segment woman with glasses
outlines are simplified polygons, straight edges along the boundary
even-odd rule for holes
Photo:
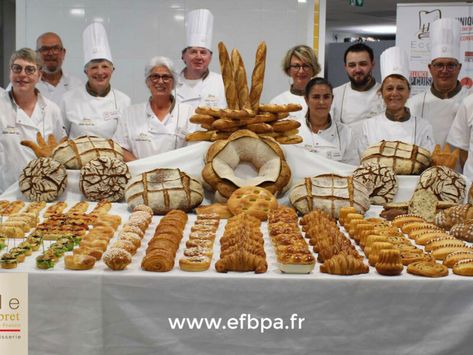
[[[296,103],[302,105],[302,110],[291,114],[299,120],[301,124],[304,122],[304,115],[307,110],[306,100],[304,99],[305,87],[309,80],[320,72],[320,67],[315,53],[313,49],[305,45],[297,45],[287,51],[282,63],[282,68],[285,74],[289,76],[292,82],[289,90],[280,94],[271,100],[271,103],[278,104]]]
[[[23,48],[11,54],[10,63],[10,73],[11,89],[0,93],[0,193],[18,180],[21,171],[29,161],[35,158],[33,151],[19,144],[23,140],[30,140],[36,142],[38,132],[45,138],[52,134],[58,141],[65,136],[64,125],[59,108],[56,104],[42,96],[35,86],[41,78],[41,59],[32,49]]]
[[[326,79],[320,78],[313,78],[306,84],[304,97],[308,108],[305,115],[305,122],[301,125],[299,134],[303,137],[303,141],[299,146],[305,149],[330,159],[350,164],[358,164],[358,157],[356,153],[356,146],[353,141],[350,127],[332,120],[330,113],[331,106],[333,101],[333,87]]]
[[[145,67],[145,83],[151,93],[148,101],[140,104],[133,105],[124,111],[123,116],[120,120],[113,139],[125,149],[125,162],[138,159],[184,147],[186,144],[185,135],[196,130],[198,126],[188,122],[194,110],[189,104],[176,102],[173,92],[176,86],[177,76],[172,61],[165,57],[153,57]]]
[[[122,92],[111,87],[110,81],[115,70],[105,30],[101,23],[93,23],[85,29],[83,36],[84,40],[84,71],[88,79],[85,85],[64,94],[61,106],[68,134],[70,139],[85,135],[92,135],[110,139],[115,131],[122,112],[131,102],[130,98]]]
[[[362,126],[362,135],[358,146],[358,150],[360,155],[370,146],[378,143],[383,140],[390,141],[401,141],[405,143],[414,144],[430,151],[432,151],[435,146],[432,127],[428,121],[419,116],[412,115],[406,104],[410,94],[409,73],[409,69],[407,56],[400,47],[390,47],[380,55],[382,83],[379,90],[387,109],[382,113],[361,122]]]

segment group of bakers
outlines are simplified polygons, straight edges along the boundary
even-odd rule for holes
[[[115,69],[105,29],[101,23],[91,23],[83,32],[84,71],[86,82],[64,72],[62,66],[66,52],[60,37],[56,33],[48,32],[38,36],[35,51],[26,47],[15,51],[10,58],[10,86],[0,93],[0,193],[16,181],[20,171],[34,156],[31,150],[20,145],[21,140],[35,140],[38,132],[45,138],[52,134],[59,140],[64,137],[75,138],[82,135],[94,135],[115,140],[124,148],[126,161],[142,158],[186,146],[185,134],[198,130],[200,126],[190,123],[189,119],[198,105],[226,107],[224,84],[220,74],[209,71],[212,53],[213,16],[209,10],[197,9],[186,14],[186,44],[181,53],[185,68],[179,74],[170,58],[159,56],[151,58],[145,67],[144,80],[149,92],[149,99],[145,102],[132,105],[129,96],[111,86],[111,79]],[[442,18],[432,23],[430,28],[431,46],[431,62],[428,66],[432,77],[432,86],[423,93],[410,97],[409,68],[406,54],[398,47],[390,47],[380,57],[382,83],[377,83],[372,73],[375,61],[372,49],[363,43],[354,44],[347,49],[344,56],[344,67],[350,81],[336,88],[319,76],[320,68],[314,49],[301,44],[290,49],[283,60],[283,70],[292,80],[290,88],[270,101],[277,104],[298,103],[304,108],[293,115],[301,122],[300,134],[304,141],[297,146],[331,159],[357,165],[361,153],[369,146],[383,140],[398,140],[418,145],[432,151],[436,143],[442,146],[448,144],[461,149],[461,162],[468,177],[473,179],[473,154],[467,155],[473,143],[469,136],[473,125],[473,95],[457,81],[460,70],[460,24],[456,19]]]

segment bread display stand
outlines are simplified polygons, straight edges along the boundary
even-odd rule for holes
[[[238,273],[218,274],[214,268],[219,242],[215,243],[212,264],[210,270],[190,275],[177,266],[167,274],[143,272],[139,266],[148,242],[160,218],[155,216],[142,246],[126,270],[115,272],[108,269],[101,260],[91,271],[65,271],[61,260],[53,270],[39,270],[34,267],[34,254],[15,269],[0,272],[29,272],[29,355],[74,353],[91,355],[126,354],[225,354],[237,351],[256,354],[328,353],[335,354],[364,354],[368,348],[371,353],[384,354],[405,353],[406,349],[416,349],[415,353],[437,353],[440,346],[447,353],[468,353],[473,345],[471,315],[464,311],[472,308],[473,283],[471,279],[455,275],[439,280],[424,279],[405,273],[393,278],[381,277],[370,267],[370,273],[347,278],[320,273],[318,261],[314,273],[301,275],[281,274],[278,270],[275,255],[266,231],[264,236],[269,270],[264,274]],[[133,176],[157,167],[177,167],[197,177],[204,166],[203,158],[210,144],[202,142],[175,151],[128,163]],[[295,181],[304,177],[327,173],[350,174],[355,167],[324,159],[294,146],[282,146]],[[243,319],[243,329],[172,329],[168,321],[179,317],[220,318],[225,322],[231,318]],[[70,205],[84,198],[78,189],[79,171],[70,171],[68,189],[62,197]],[[417,183],[417,176],[402,177],[398,178],[400,187],[396,200],[401,201],[409,198]],[[120,215],[125,221],[130,213],[125,203],[113,203],[110,213]],[[12,185],[0,198],[9,200],[24,199],[16,185]],[[368,211],[367,217],[376,216],[382,207],[375,206]],[[184,234],[188,233],[196,217],[191,213]],[[271,329],[262,328],[262,317],[272,321]],[[295,328],[277,329],[277,318],[284,320],[284,326]],[[259,319],[259,328],[249,329],[256,323],[247,319]],[[225,226],[222,222],[216,235],[221,235]],[[286,193],[278,202],[288,204]],[[434,309],[435,312],[420,313],[419,309]],[[176,260],[181,256],[184,249],[181,244]],[[44,315],[52,310],[56,316]],[[95,203],[90,203],[90,211]]]

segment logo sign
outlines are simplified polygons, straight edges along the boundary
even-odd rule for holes
[[[0,354],[4,354],[27,355],[28,351],[28,273],[0,273]]]

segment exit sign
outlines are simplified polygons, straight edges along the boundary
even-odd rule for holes
[[[359,6],[359,7],[363,6],[363,4],[364,0],[348,0],[348,3],[352,6]]]

